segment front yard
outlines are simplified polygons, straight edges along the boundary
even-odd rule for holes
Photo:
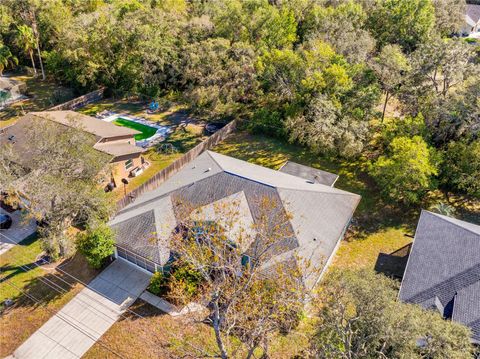
[[[10,354],[33,333],[39,328],[80,291],[84,287],[79,282],[55,269],[55,267],[40,267],[35,264],[42,251],[39,239],[34,234],[0,256],[1,277],[0,282],[0,300],[3,306],[3,301],[8,298],[13,300],[13,305],[8,307],[1,307],[0,318],[0,357],[4,357]],[[77,255],[74,257],[66,260],[59,264],[61,269],[83,282],[88,283],[98,272],[88,267],[83,257]]]
[[[101,341],[110,348],[130,359],[157,358],[184,358],[219,357],[212,328],[190,317],[179,317],[175,318],[162,312],[156,308],[139,299],[129,308],[142,317],[128,313],[118,321],[101,337]],[[310,329],[306,321],[301,323],[302,330],[283,336],[277,336],[272,342],[270,348],[270,358],[280,359],[287,358],[301,357],[301,350],[308,344],[304,332]],[[103,347],[100,343],[96,343],[83,357],[84,359],[105,358],[117,358],[114,354]],[[232,358],[244,358],[245,354],[240,347],[238,351]],[[235,338],[230,339],[235,342]]]

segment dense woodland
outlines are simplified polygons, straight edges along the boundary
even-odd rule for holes
[[[41,77],[47,76],[81,93],[106,85],[112,95],[140,94],[156,100],[169,99],[187,104],[193,112],[219,122],[241,118],[246,129],[303,145],[320,156],[341,161],[354,161],[376,182],[386,200],[400,207],[418,207],[428,192],[435,189],[464,198],[480,198],[480,44],[457,36],[464,22],[465,0],[33,0],[0,0],[0,73],[27,66]],[[311,337],[304,356],[323,358],[361,358],[394,357],[423,358],[470,358],[469,332],[459,325],[442,320],[441,316],[396,302],[396,283],[379,275],[343,273],[333,275],[322,294],[316,317],[318,331]],[[77,181],[79,196],[73,201],[71,192],[61,194],[65,200],[77,205],[49,219],[61,227],[72,213],[90,215],[90,209],[108,207],[94,184],[77,177],[77,170],[67,171],[50,157],[39,157],[39,163],[52,170],[44,185],[59,185],[62,180]],[[251,353],[261,346],[267,354],[269,337],[285,324],[280,316],[251,334]],[[80,251],[88,254],[91,243],[102,238],[111,252],[113,245],[112,234],[102,226],[102,231],[90,233],[80,241]],[[66,250],[63,240],[54,236],[64,231],[53,228],[50,242]],[[82,138],[63,140],[81,149]],[[431,340],[423,347],[416,345],[419,336]],[[98,257],[88,257],[92,265],[100,266]],[[272,303],[269,291],[260,299]],[[30,196],[43,196],[36,186]],[[60,147],[61,141],[46,135]],[[109,213],[102,213],[103,222]]]
[[[407,205],[420,201],[427,190],[438,187],[459,193],[480,197],[480,146],[478,135],[480,128],[480,54],[478,44],[454,36],[463,25],[465,9],[464,0],[275,0],[218,1],[184,0],[92,0],[88,1],[68,0],[2,0],[0,10],[2,68],[9,69],[18,63],[31,66],[80,91],[106,86],[116,93],[141,93],[156,98],[168,96],[183,100],[196,111],[218,119],[243,118],[250,130],[280,137],[303,144],[324,155],[364,159],[365,168],[378,182],[387,197]]]

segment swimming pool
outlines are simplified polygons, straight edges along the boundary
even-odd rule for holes
[[[126,114],[110,113],[110,115],[102,120],[108,122],[112,122],[116,125],[131,128],[140,131],[141,133],[134,136],[136,141],[136,145],[145,148],[162,141],[172,132],[171,126],[164,126],[147,120],[143,118],[131,116]]]

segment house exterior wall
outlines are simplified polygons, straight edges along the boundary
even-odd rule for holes
[[[112,160],[113,169],[112,172],[112,176],[114,180],[117,187],[122,187],[122,181],[121,183],[122,178],[128,178],[131,170],[141,165],[142,164],[141,155],[139,154],[136,154],[128,156],[117,157]],[[129,165],[127,170],[127,164]]]

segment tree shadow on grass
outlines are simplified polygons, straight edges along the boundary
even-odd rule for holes
[[[55,300],[59,299],[72,290],[72,288],[83,283],[87,283],[95,277],[99,272],[88,267],[84,258],[81,255],[77,254],[58,265],[58,269],[53,265],[45,264],[45,274],[36,277],[32,279],[25,285],[21,288],[21,295],[15,299],[15,303],[13,307],[30,307],[35,308],[39,306],[47,304]],[[37,267],[35,263],[27,265],[31,269]],[[26,268],[19,267],[18,270],[24,272]],[[17,270],[13,273],[18,274]]]
[[[36,262],[31,263],[19,265],[12,265],[8,264],[0,266],[0,272],[2,273],[6,272],[10,272],[9,274],[5,276],[2,274],[0,277],[0,283],[2,283],[14,277],[19,274],[27,272],[35,268],[36,266]]]

